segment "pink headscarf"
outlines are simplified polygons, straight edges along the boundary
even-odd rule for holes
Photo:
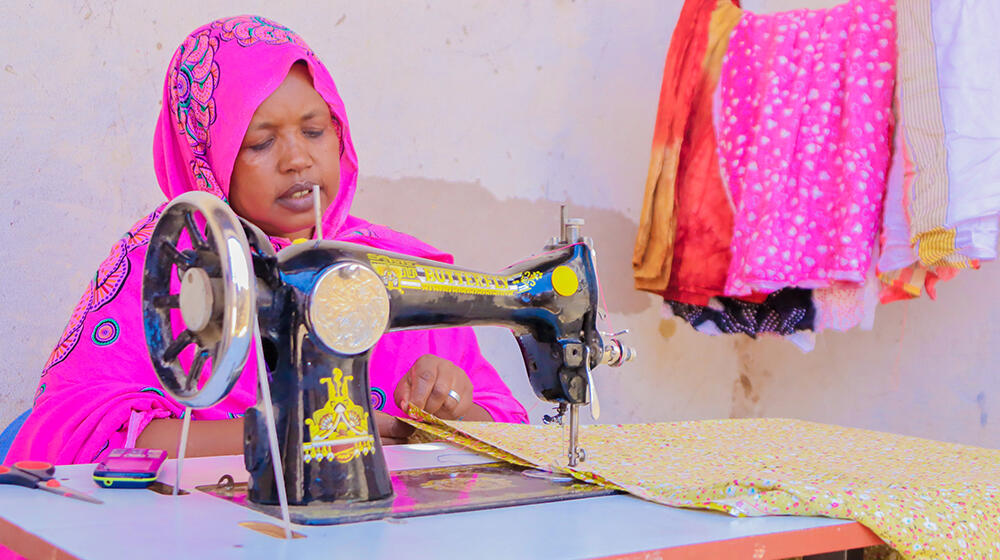
[[[452,263],[452,257],[412,237],[349,215],[359,169],[344,107],[329,73],[294,31],[258,16],[240,16],[212,22],[189,35],[173,56],[164,85],[163,102],[154,140],[155,167],[160,187],[169,199],[190,190],[203,190],[226,200],[234,162],[255,109],[280,85],[295,62],[306,62],[315,88],[329,106],[341,134],[340,189],[323,217],[325,237]],[[141,278],[148,241],[163,205],[131,228],[106,257],[73,313],[63,334],[44,367],[33,410],[11,447],[6,460],[36,459],[62,464],[96,462],[112,448],[132,446],[141,431],[155,418],[180,417],[185,409],[163,393],[148,356],[141,315]],[[528,416],[481,353],[472,330],[467,328],[387,333],[374,348],[370,362],[372,407],[402,417],[391,397],[397,382],[420,356],[431,353],[454,362],[468,374],[474,386],[474,402],[487,410],[496,421],[525,422]],[[214,408],[193,411],[193,420],[236,418],[256,402],[255,359],[252,351],[244,373],[230,394]],[[272,237],[272,242],[279,250],[290,241]]]
[[[162,191],[171,199],[188,190],[203,190],[227,200],[233,166],[247,128],[256,109],[283,81],[294,63],[302,61],[307,64],[316,90],[328,105],[341,134],[341,185],[336,197],[324,217],[324,230],[335,236],[343,225],[355,193],[358,168],[356,153],[350,137],[344,105],[327,70],[293,31],[258,16],[242,16],[215,21],[194,31],[175,52],[164,84],[162,110],[159,117],[154,142],[155,169]]]

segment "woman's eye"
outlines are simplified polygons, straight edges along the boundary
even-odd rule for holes
[[[248,146],[248,148],[254,151],[262,151],[266,149],[273,143],[273,139],[268,139],[268,140],[255,144]]]
[[[311,138],[316,138],[321,137],[324,133],[324,129],[307,129],[303,131],[304,135]]]

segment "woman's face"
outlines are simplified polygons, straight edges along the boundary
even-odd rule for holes
[[[310,237],[315,224],[312,184],[319,184],[321,208],[324,212],[336,195],[340,185],[340,149],[338,135],[328,106],[312,85],[311,78],[305,64],[295,64],[282,83],[255,111],[236,159],[230,183],[229,202],[236,213],[258,226],[267,234],[293,239]]]

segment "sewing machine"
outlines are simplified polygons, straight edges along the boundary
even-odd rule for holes
[[[591,403],[597,409],[591,370],[600,365],[619,366],[633,357],[633,349],[597,329],[598,289],[592,244],[580,235],[581,220],[561,219],[560,233],[537,255],[494,274],[347,243],[322,240],[295,244],[276,253],[265,234],[233,213],[225,203],[207,193],[193,192],[180,196],[164,209],[150,240],[143,280],[143,310],[147,341],[153,365],[166,391],[185,407],[206,408],[225,398],[242,373],[257,331],[262,342],[255,345],[259,367],[265,363],[269,376],[260,370],[257,405],[245,413],[245,463],[250,475],[247,498],[262,505],[286,500],[291,504],[378,501],[393,494],[369,397],[368,363],[371,350],[385,331],[479,325],[508,326],[516,336],[535,395],[558,406],[557,421],[569,410],[568,465],[586,460],[577,442],[580,405]]]

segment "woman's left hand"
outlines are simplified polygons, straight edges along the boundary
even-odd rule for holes
[[[465,371],[450,361],[431,354],[425,354],[418,359],[398,383],[394,392],[394,401],[405,414],[410,403],[442,419],[461,419],[466,417],[477,418],[486,412],[473,403],[473,385]]]

